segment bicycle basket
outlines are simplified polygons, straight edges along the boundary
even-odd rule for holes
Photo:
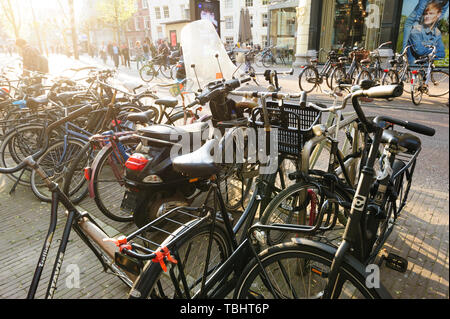
[[[360,50],[356,51],[352,51],[350,54],[351,59],[354,59],[352,58],[356,57],[356,61],[358,61],[358,62],[369,57],[370,53],[370,51],[366,50]]]
[[[267,101],[267,108],[271,127],[277,129],[278,150],[281,155],[285,155],[299,157],[305,143],[314,136],[312,129],[313,126],[320,122],[321,116],[321,112],[310,108],[302,108],[299,104],[282,102],[284,103],[280,106],[276,101]],[[253,127],[258,128],[264,127],[262,108],[256,108],[252,110],[251,121]]]

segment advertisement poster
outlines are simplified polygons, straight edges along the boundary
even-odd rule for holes
[[[435,66],[449,66],[449,24],[448,20],[449,16],[449,0],[408,0],[403,2],[402,14],[400,26],[399,35],[397,46],[397,52],[401,54],[406,46],[410,45],[412,46],[408,53],[408,62],[413,65],[415,60],[422,56],[429,54],[432,50],[426,45],[432,45],[436,46],[436,55]]]
[[[198,1],[197,4],[197,10],[199,19],[203,20],[207,20],[211,21],[220,37],[220,5],[219,1]]]

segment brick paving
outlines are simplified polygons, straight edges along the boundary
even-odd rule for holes
[[[382,281],[394,298],[449,298],[449,187],[448,182],[449,160],[449,125],[448,108],[444,106],[445,99],[432,100],[425,98],[423,108],[428,108],[440,113],[404,112],[411,109],[411,102],[403,97],[406,101],[375,103],[376,108],[366,110],[370,113],[398,116],[404,119],[430,125],[437,129],[436,137],[422,137],[423,150],[419,158],[410,195],[410,199],[385,247],[386,251],[395,253],[408,259],[409,264],[406,273],[398,273],[382,265],[381,275]],[[14,194],[8,195],[12,183],[8,178],[0,175],[0,212],[2,219],[0,226],[0,241],[3,247],[0,263],[2,270],[0,274],[0,298],[25,298],[48,227],[50,206],[36,199],[28,187],[19,186]],[[93,254],[76,235],[72,233],[63,265],[55,298],[125,298],[129,289],[115,276],[104,273],[102,267]],[[64,225],[65,216],[61,207],[60,209],[56,235],[36,298],[43,298],[46,290],[53,260]],[[114,236],[118,233],[130,233],[134,226],[110,221],[100,213],[92,200],[88,199],[80,204],[102,223],[109,225],[109,235]],[[80,288],[68,288],[65,281],[70,279],[68,271],[71,265],[76,265],[80,271]],[[379,109],[394,105],[397,109]],[[286,87],[295,84],[287,83]]]

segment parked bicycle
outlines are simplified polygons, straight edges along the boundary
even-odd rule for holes
[[[411,90],[411,95],[412,101],[415,105],[419,105],[422,101],[423,93],[431,97],[438,97],[449,93],[449,76],[448,71],[439,70],[435,69],[434,61],[436,57],[436,46],[425,45],[432,50],[428,55],[417,60],[414,63],[420,65],[418,69],[412,71]]]
[[[170,79],[171,77],[171,70],[170,66],[166,65],[164,61],[164,55],[159,55],[154,57],[150,60],[146,61],[143,65],[139,70],[139,74],[141,78],[144,82],[150,82],[160,74],[162,74],[165,78]]]

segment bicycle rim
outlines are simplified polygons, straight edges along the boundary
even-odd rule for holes
[[[152,81],[155,75],[155,71],[154,71],[153,67],[152,67],[148,65],[143,65],[139,70],[139,74],[141,78],[144,82],[148,82]]]
[[[429,94],[429,96],[434,97],[438,97],[447,94],[449,91],[449,74],[445,72],[435,70],[431,72],[430,80],[428,84]]]
[[[316,70],[312,67],[307,67],[300,73],[299,78],[299,86],[301,90],[306,92],[308,93],[314,90],[318,82],[318,74]]]

